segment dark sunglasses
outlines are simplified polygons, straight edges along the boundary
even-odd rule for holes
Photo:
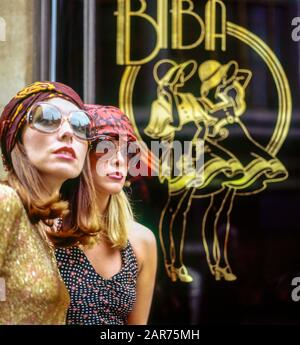
[[[68,116],[63,116],[59,108],[52,104],[45,103],[39,102],[32,106],[27,114],[27,120],[30,127],[38,131],[45,133],[53,133],[59,130],[65,120],[69,121],[69,124],[73,131],[74,135],[78,138],[82,140],[91,140],[93,137],[93,131],[92,120],[90,116],[84,111],[79,109],[71,111],[66,115]]]
[[[120,152],[124,158],[128,161],[140,153],[140,148],[138,144],[134,141],[127,141],[122,143],[118,138],[105,135],[99,136],[93,146],[95,152],[97,157],[104,160],[109,160],[116,156],[117,153]]]

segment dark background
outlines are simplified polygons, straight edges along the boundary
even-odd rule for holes
[[[160,248],[159,253],[159,266],[150,322],[155,324],[258,323],[300,323],[300,302],[293,302],[291,296],[293,278],[300,275],[300,228],[299,224],[300,186],[300,117],[299,106],[300,58],[300,42],[294,42],[291,37],[293,28],[291,24],[293,18],[300,15],[300,1],[272,0],[249,0],[226,1],[227,19],[246,28],[261,38],[274,52],[281,63],[289,81],[292,95],[292,120],[287,138],[277,156],[289,171],[289,178],[283,182],[270,184],[266,190],[256,195],[235,198],[231,219],[231,229],[229,247],[230,262],[238,280],[234,282],[216,282],[209,272],[201,240],[201,219],[206,200],[193,201],[188,220],[185,253],[185,261],[194,276],[193,284],[171,283],[164,272]],[[192,51],[162,51],[152,63],[164,57],[180,61],[192,58],[203,61],[209,58],[226,63],[233,59],[238,61],[240,67],[249,69],[254,73],[247,91],[247,110],[243,118],[253,138],[265,147],[273,132],[277,116],[278,103],[276,90],[271,74],[255,52],[229,37],[227,53],[205,53],[203,45]],[[119,105],[119,85],[125,66],[116,66],[116,0],[97,0],[96,35],[97,42],[96,95],[97,103]],[[59,0],[57,80],[66,83],[83,95],[83,0]],[[155,178],[142,178],[133,184],[129,192],[139,221],[150,228],[158,236],[158,224],[160,215],[168,196],[167,184],[162,184]],[[155,84],[153,80],[151,64],[141,70],[134,92],[134,105],[142,109],[136,112],[136,121],[141,134],[149,118],[151,104],[155,97]],[[152,40],[151,34],[136,24],[136,44],[134,48],[137,54],[145,49],[144,45]],[[194,1],[198,12],[203,18],[205,1]],[[153,6],[149,6],[149,13],[155,16],[155,1],[150,0]],[[198,92],[192,81],[189,91]],[[186,35],[193,35],[193,30],[187,29]],[[238,145],[240,139],[236,136],[235,141]]]

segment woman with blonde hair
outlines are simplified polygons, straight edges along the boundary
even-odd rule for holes
[[[99,227],[95,210],[91,205],[94,195],[88,161],[84,162],[88,149],[88,141],[92,136],[92,119],[83,109],[82,101],[75,91],[63,84],[54,82],[35,82],[22,90],[7,104],[0,118],[1,131],[0,138],[3,162],[7,173],[7,179],[0,184],[0,275],[1,279],[0,324],[64,324],[69,303],[68,293],[57,269],[54,253],[54,244],[62,246],[85,240],[91,233],[95,233]],[[66,221],[62,226],[61,217],[65,217]]]
[[[152,232],[142,225],[134,221],[130,204],[123,188],[127,174],[132,152],[134,155],[136,138],[128,118],[118,108],[107,106],[87,105],[86,109],[94,121],[96,138],[92,143],[92,147],[89,154],[101,224],[101,230],[96,238],[93,245],[72,247],[67,249],[57,249],[56,256],[61,274],[69,291],[71,300],[66,323],[73,324],[146,324],[149,316],[156,272],[156,241]]]

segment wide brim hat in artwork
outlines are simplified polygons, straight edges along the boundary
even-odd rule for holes
[[[202,63],[199,68],[198,73],[199,71],[199,77],[201,81],[201,92],[200,90],[202,96],[206,96],[210,90],[220,84],[226,76],[226,81],[227,85],[230,81],[233,81],[236,76],[238,72],[238,65],[236,61],[231,61],[228,63],[223,65],[215,60],[209,60]]]
[[[191,78],[195,72],[197,68],[197,64],[195,60],[190,60],[180,63],[176,63],[175,61],[167,59],[163,59],[156,63],[153,69],[154,78],[158,85],[176,85],[177,82],[184,82]]]

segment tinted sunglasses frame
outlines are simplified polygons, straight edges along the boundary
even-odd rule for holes
[[[99,158],[99,159],[103,159],[105,155],[106,156],[107,156],[105,160],[109,160],[113,158],[116,152],[117,152],[121,151],[123,155],[123,148],[116,144],[117,143],[119,142],[119,137],[117,136],[101,135],[96,137],[97,138],[93,140],[92,145],[92,149]],[[129,160],[140,153],[140,148],[138,144],[136,144],[136,141],[126,141],[126,156],[127,160]],[[115,147],[111,151],[110,153],[106,152],[97,152],[97,148],[98,144],[105,141],[108,142],[113,143],[111,144]],[[137,146],[135,147],[139,149],[139,152],[130,152],[129,154],[128,149],[129,145],[133,144]],[[108,149],[108,147],[105,148]]]
[[[64,121],[63,118],[65,117],[69,124],[73,132],[76,137],[77,138],[81,140],[90,141],[94,139],[94,134],[95,132],[93,124],[93,120],[91,116],[85,111],[79,108],[78,110],[72,110],[70,111],[64,116],[59,108],[55,105],[44,102],[39,102],[32,105],[27,113],[27,117],[26,115],[27,122],[31,128],[42,133],[49,134],[51,134],[57,132],[61,127]],[[40,105],[46,105],[49,107],[55,108],[57,110],[61,117],[60,118],[60,122],[59,126],[55,129],[53,130],[45,131],[39,128],[35,127],[33,120],[33,116],[32,112],[35,108],[39,106]],[[75,129],[70,120],[72,113],[76,113],[74,112],[81,112],[85,114],[86,115],[90,122],[90,136],[85,138],[82,137],[77,134]]]

